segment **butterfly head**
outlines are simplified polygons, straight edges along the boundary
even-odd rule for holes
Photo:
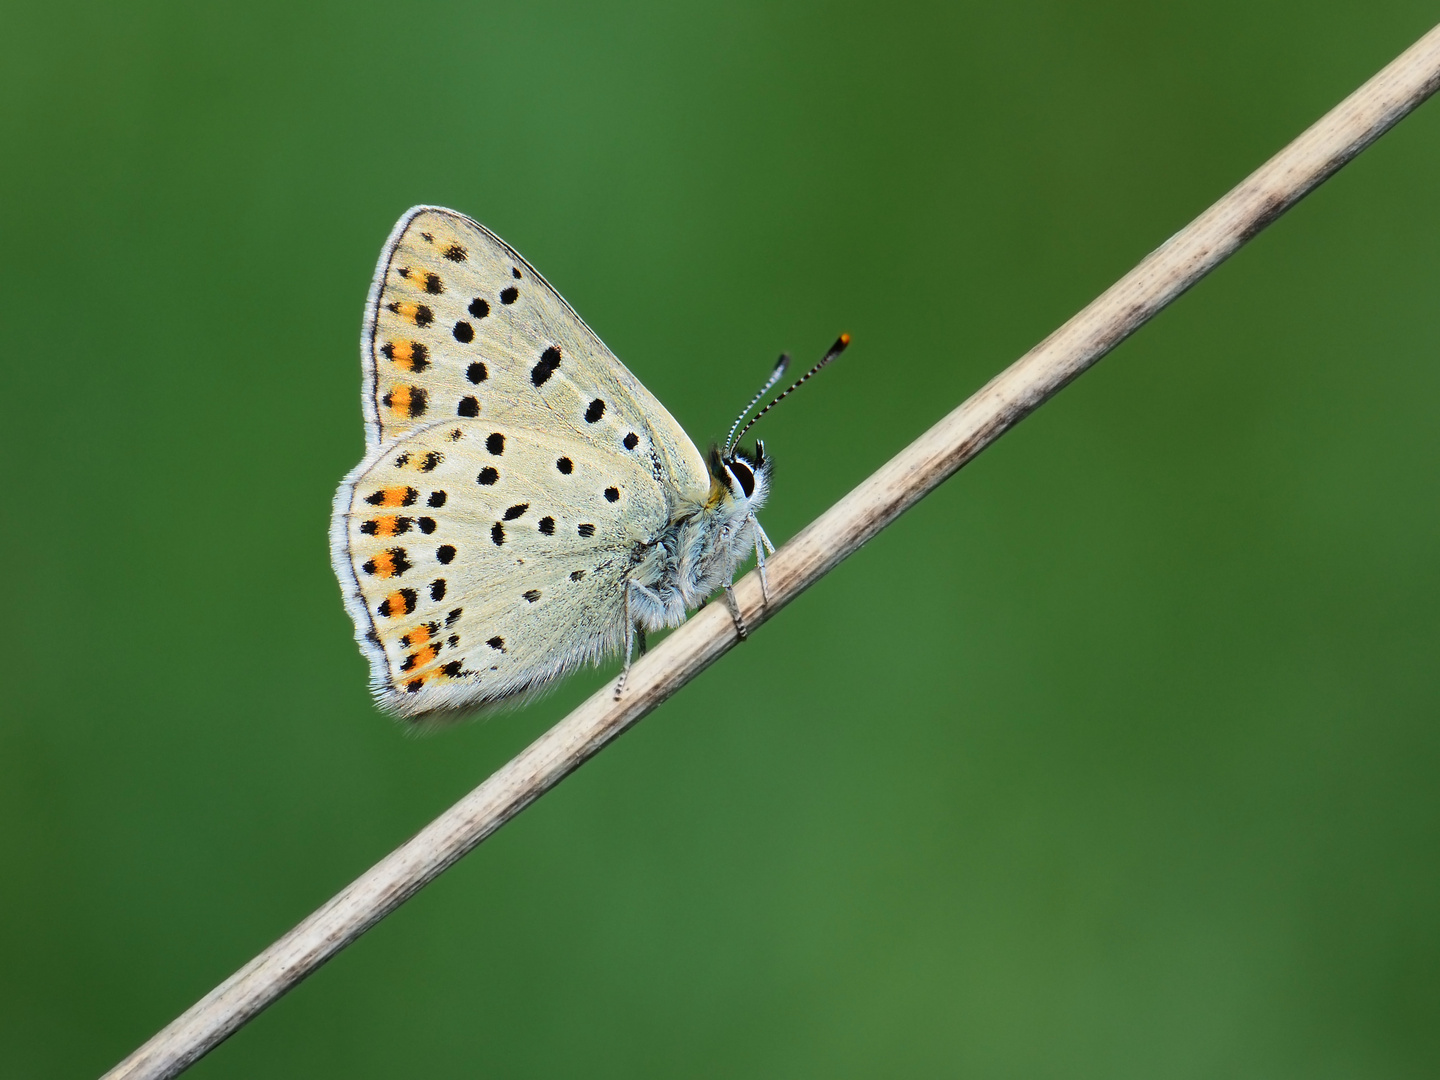
[[[724,454],[717,447],[712,447],[709,461],[712,478],[711,502],[730,502],[741,515],[751,513],[763,505],[768,495],[772,462],[766,455],[763,441],[757,440],[753,452],[737,447]]]

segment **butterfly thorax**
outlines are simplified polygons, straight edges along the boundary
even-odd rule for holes
[[[630,578],[632,588],[631,615],[648,631],[677,626],[685,620],[686,613],[731,582],[740,563],[756,548],[756,514],[768,496],[771,462],[759,454],[756,459],[740,454],[724,459],[712,452],[710,464],[713,483],[704,502],[679,503],[667,527],[650,542],[639,546]]]

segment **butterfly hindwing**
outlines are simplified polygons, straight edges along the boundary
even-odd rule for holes
[[[624,584],[639,546],[663,528],[669,518],[665,499],[644,460],[563,431],[531,427],[515,419],[458,420],[415,430],[369,454],[338,491],[332,528],[332,554],[361,643],[372,664],[372,688],[384,706],[405,715],[491,703],[523,692],[616,649],[624,634]]]
[[[703,498],[710,481],[702,456],[677,423],[528,262],[477,222],[442,207],[416,207],[400,219],[381,256],[368,303],[362,345],[367,442],[372,449],[420,428],[449,419],[509,420],[538,430],[564,431],[643,460],[657,483],[690,499]]]

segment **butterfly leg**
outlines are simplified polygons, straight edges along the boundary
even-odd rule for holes
[[[768,536],[760,525],[757,519],[752,516],[752,521],[754,524],[755,532],[763,543],[765,548],[768,553],[773,555],[776,550],[773,545]]]
[[[727,583],[723,588],[725,598],[739,637],[743,642],[748,636],[748,628],[741,613],[733,592],[733,587]]]
[[[762,588],[762,597],[767,608],[770,600],[767,569],[765,557],[766,551],[772,554],[776,551],[756,518],[752,514],[749,520],[754,528],[756,561]]]
[[[614,691],[614,699],[618,701],[623,692],[631,666],[635,633],[637,628],[631,613],[631,582],[627,580],[624,586],[625,650],[625,657],[621,673],[617,681]]]

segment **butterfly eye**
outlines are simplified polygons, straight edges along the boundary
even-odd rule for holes
[[[754,474],[744,462],[736,457],[726,463],[731,474],[739,481],[745,497],[749,498],[753,493],[755,485]]]

